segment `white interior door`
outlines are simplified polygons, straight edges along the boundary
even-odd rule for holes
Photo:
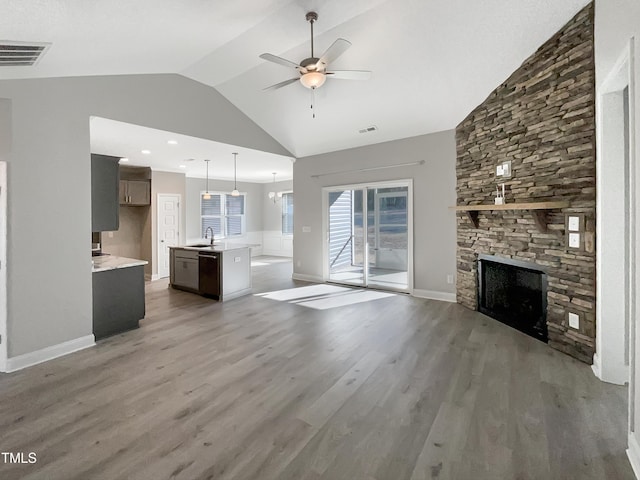
[[[158,239],[157,252],[158,278],[164,278],[169,276],[170,272],[169,264],[170,262],[169,247],[180,245],[180,194],[159,194],[157,203],[158,207],[157,211],[158,217]]]
[[[6,286],[6,260],[7,216],[7,185],[6,162],[0,162],[0,337],[0,372],[6,372],[7,352],[7,309]]]

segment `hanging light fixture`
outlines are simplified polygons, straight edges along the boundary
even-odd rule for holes
[[[237,157],[238,153],[233,153],[234,157],[234,189],[231,194],[233,197],[241,195],[237,188]]]
[[[206,193],[204,194],[202,198],[206,200],[212,199],[211,198],[211,196],[208,189],[209,176],[208,178],[209,159],[205,159],[204,161],[206,162]]]
[[[273,175],[273,179],[274,191],[270,191],[268,194],[268,198],[273,201],[274,205],[282,196],[282,192],[276,192],[275,189],[275,185],[276,181],[275,179],[276,175],[276,171],[271,174]]]

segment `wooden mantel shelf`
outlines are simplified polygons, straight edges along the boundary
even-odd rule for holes
[[[475,228],[479,228],[478,212],[483,211],[505,211],[507,210],[520,211],[524,210],[531,211],[533,218],[539,231],[543,233],[547,233],[547,211],[549,210],[566,208],[570,205],[568,201],[550,201],[546,202],[510,203],[499,205],[470,205],[449,207],[458,211],[465,211]]]

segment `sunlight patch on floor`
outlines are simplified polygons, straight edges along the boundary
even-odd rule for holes
[[[287,302],[319,310],[323,310],[351,305],[394,296],[394,294],[376,291],[347,288],[333,285],[320,284],[257,294],[255,295],[272,300]]]

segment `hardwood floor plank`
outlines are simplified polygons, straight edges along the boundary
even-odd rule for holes
[[[277,295],[252,295],[222,303],[168,288],[165,280],[146,284],[147,314],[140,329],[105,339],[92,348],[8,375],[0,375],[0,450],[10,452],[37,452],[37,464],[0,464],[1,480],[110,480],[114,479],[261,480],[558,479],[584,478],[633,479],[626,453],[626,388],[600,383],[588,367],[500,323],[455,304],[395,295],[350,305],[362,296],[336,286],[329,289],[291,280],[291,261],[263,256],[254,270],[254,293],[281,292]],[[331,308],[331,295],[337,295],[342,306]]]

